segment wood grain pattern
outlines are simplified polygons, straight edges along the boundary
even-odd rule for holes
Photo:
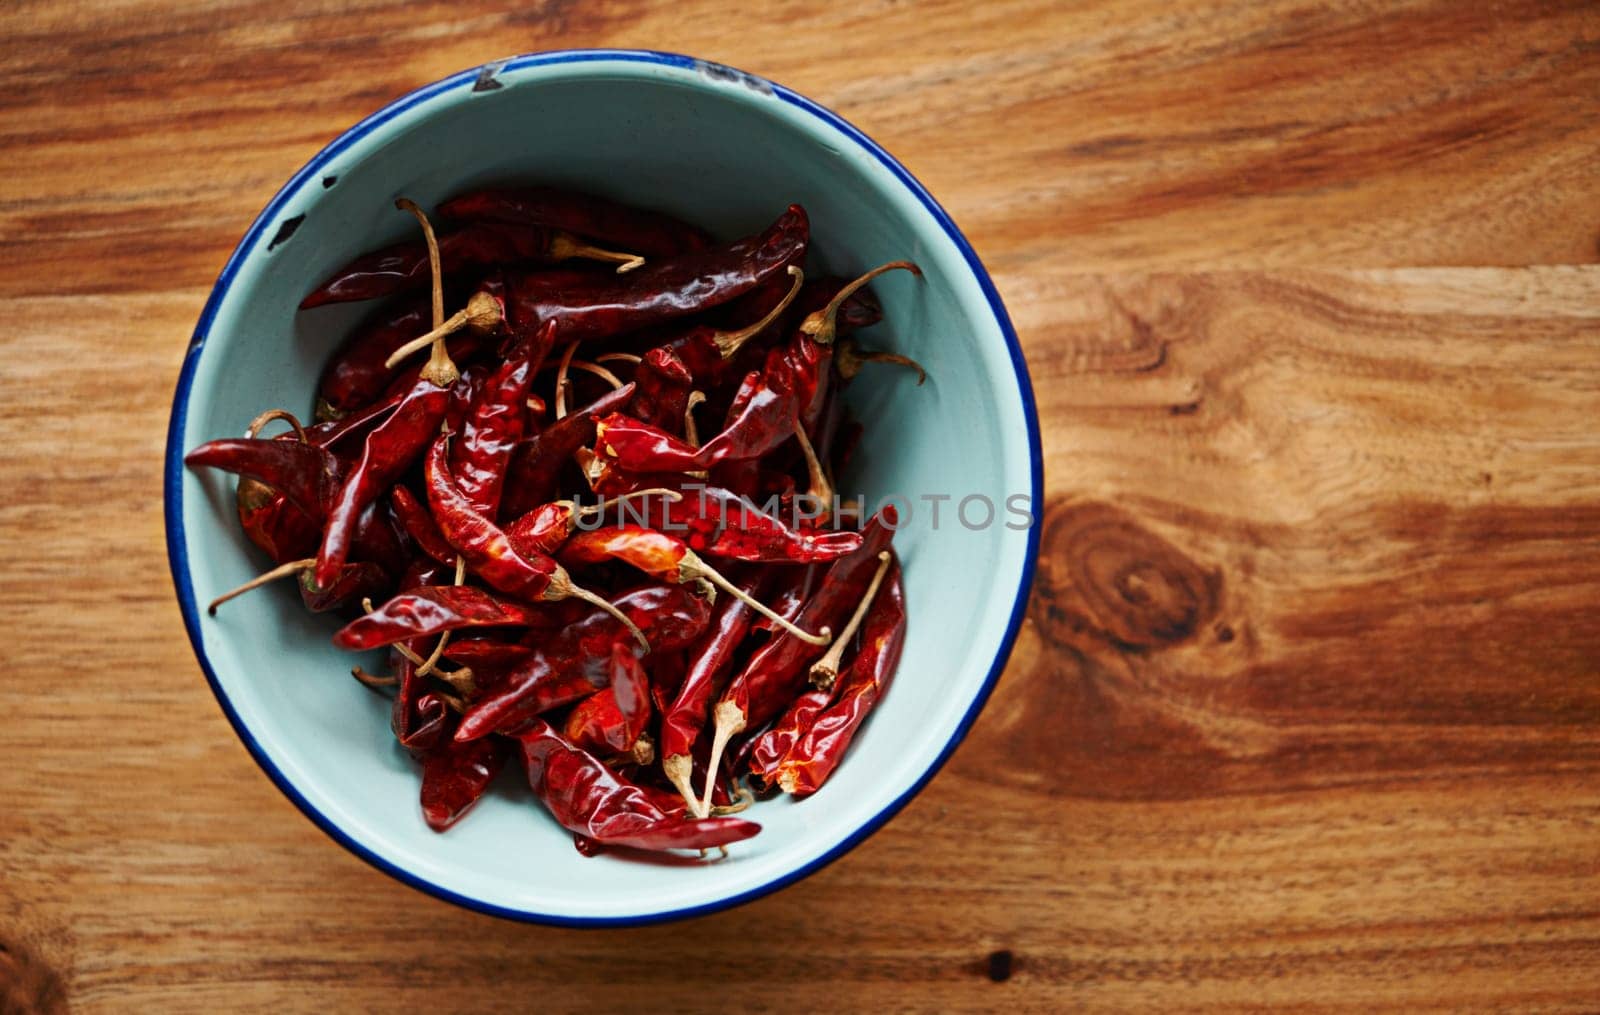
[[[0,418],[11,438],[0,455],[0,607],[11,621],[0,705],[0,1005],[68,996],[78,1010],[395,1009],[878,1010],[1335,1008],[1585,1010],[1600,996],[1600,273],[1600,15],[1592,4],[1050,3],[665,4],[623,0],[592,4],[174,4],[124,0],[91,6],[17,1],[0,10],[0,236]],[[406,89],[506,52],[576,45],[645,46],[691,52],[772,76],[838,109],[899,154],[957,215],[994,271],[1025,343],[1044,419],[1048,491],[1039,586],[1007,677],[956,759],[898,819],[847,858],[774,898],[687,924],[602,934],[512,925],[455,909],[391,882],[325,840],[253,767],[206,690],[183,636],[163,561],[159,466],[168,402],[187,335],[226,252],[271,191],[336,131]]]

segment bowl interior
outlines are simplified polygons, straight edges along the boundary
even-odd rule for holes
[[[793,200],[807,207],[814,229],[812,269],[850,275],[887,259],[912,258],[926,271],[921,281],[897,272],[874,284],[887,318],[863,342],[914,356],[930,371],[926,386],[893,367],[867,367],[848,398],[866,433],[843,491],[910,501],[911,517],[895,540],[904,563],[911,622],[899,677],[824,790],[808,802],[764,801],[752,812],[765,831],[716,864],[580,856],[512,771],[460,826],[436,836],[420,820],[417,768],[392,741],[386,703],[348,678],[352,658],[329,645],[336,620],[307,615],[288,585],[257,592],[206,618],[193,608],[265,567],[236,529],[230,477],[179,472],[168,477],[175,576],[198,650],[236,724],[264,764],[313,817],[368,858],[439,893],[505,914],[562,921],[631,920],[693,911],[758,893],[816,866],[858,839],[914,790],[964,731],[1008,645],[1030,558],[1030,532],[1005,508],[1008,495],[1034,495],[1030,401],[999,309],[953,230],[887,160],[846,127],[790,92],[678,58],[589,54],[522,58],[500,69],[497,88],[474,91],[470,74],[442,82],[379,113],[330,146],[272,202],[225,271],[181,380],[171,441],[178,453],[217,436],[240,434],[255,413],[277,405],[306,415],[320,366],[362,310],[345,306],[295,314],[298,297],[352,254],[412,233],[412,220],[392,207],[398,194],[427,206],[478,183],[511,179],[567,184],[673,212],[727,237],[760,229]],[[948,495],[935,522],[925,495]]]

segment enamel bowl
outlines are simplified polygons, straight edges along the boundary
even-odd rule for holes
[[[1023,615],[1038,538],[1024,516],[1040,504],[1041,468],[1037,418],[1022,354],[994,286],[957,227],[922,186],[885,151],[837,115],[789,90],[739,71],[678,55],[625,51],[569,51],[522,56],[455,75],[399,99],[342,134],[292,177],[253,223],[224,268],[198,322],[173,399],[165,467],[167,540],[176,590],[196,655],[224,712],[259,765],[305,814],[350,851],[412,886],[471,908],[511,918],[571,925],[635,924],[713,911],[774,891],[836,859],[884,823],[936,773],[975,719],[1000,673]],[[185,470],[182,453],[211,438],[238,434],[265,407],[287,407],[306,417],[320,366],[363,309],[358,305],[295,313],[300,296],[354,254],[412,234],[415,221],[392,206],[399,194],[428,206],[474,185],[509,180],[566,184],[667,211],[729,237],[761,229],[791,201],[805,205],[814,229],[812,269],[848,276],[887,260],[914,258],[925,277],[894,273],[875,282],[886,322],[862,334],[865,344],[909,354],[927,367],[930,380],[919,388],[911,371],[872,366],[850,389],[851,407],[867,433],[840,490],[898,502],[910,628],[898,676],[826,787],[808,801],[761,801],[748,814],[765,829],[721,861],[671,863],[608,855],[585,859],[533,797],[514,762],[472,814],[442,836],[425,827],[418,808],[419,770],[392,740],[386,702],[348,677],[352,662],[383,666],[330,646],[337,619],[305,613],[290,582],[237,599],[211,618],[196,607],[267,567],[236,527],[231,477]]]

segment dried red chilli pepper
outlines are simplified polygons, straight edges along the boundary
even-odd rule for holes
[[[849,453],[854,447],[850,443],[841,444],[838,438],[846,423],[846,414],[843,402],[835,385],[830,384],[828,396],[824,400],[823,409],[814,430],[807,430],[816,456],[822,461],[829,463],[835,473],[846,465]]]
[[[390,505],[396,519],[418,549],[432,560],[442,564],[453,564],[457,554],[444,538],[432,516],[405,485],[397,485],[391,490]]]
[[[800,419],[809,436],[815,436],[820,415],[831,388],[832,367],[835,355],[834,343],[841,332],[839,317],[844,305],[868,282],[891,270],[905,270],[920,278],[922,274],[918,265],[908,261],[895,261],[875,268],[841,286],[824,306],[811,312],[802,320],[788,343],[777,353],[789,367],[794,378],[801,406]]]
[[[400,652],[390,652],[390,662],[398,681],[397,692],[391,708],[391,729],[397,740],[407,751],[417,756],[438,744],[445,731],[449,716],[448,706],[436,695],[426,693],[427,678],[416,676],[417,665]]]
[[[603,250],[561,230],[512,226],[495,222],[468,223],[439,235],[438,250],[443,273],[452,274],[476,267],[494,267],[517,260],[551,263],[573,259],[590,259],[620,265],[619,271],[644,263],[634,254]],[[424,242],[403,241],[358,257],[335,272],[302,300],[298,308],[304,310],[329,304],[375,299],[430,284],[429,254]]]
[[[567,500],[543,505],[529,512],[506,527],[507,536],[519,553],[554,554],[565,541],[576,529],[580,509],[575,501]]]
[[[525,661],[533,652],[532,647],[518,642],[500,640],[490,637],[471,637],[453,639],[443,652],[443,658],[469,667],[476,673],[480,670],[493,670],[509,668]]]
[[[639,392],[630,408],[631,413],[644,421],[673,432],[681,432],[689,392],[697,387],[707,389],[723,384],[734,369],[734,359],[746,344],[769,330],[801,291],[805,274],[792,264],[783,275],[775,275],[770,281],[779,286],[779,297],[767,313],[750,324],[738,329],[719,329],[704,325],[693,326],[677,336],[656,345],[642,357],[637,377]]]
[[[616,700],[615,685],[599,690],[573,706],[562,726],[563,735],[581,748],[612,760],[628,764],[647,765],[657,758],[653,743],[645,732],[645,725],[650,719],[650,712],[646,708],[637,724],[624,713]]]
[[[838,666],[844,649],[849,646],[867,613],[874,605],[884,578],[898,579],[898,572],[890,576],[893,565],[890,552],[882,551],[878,569],[851,618],[825,656],[810,668],[812,688],[795,699],[781,717],[753,742],[748,758],[749,770],[759,778],[770,779],[778,764],[811,727],[817,718],[832,702],[837,685]],[[870,632],[863,637],[863,648],[869,655],[858,652],[855,659],[869,658],[882,647],[873,643]]]
[[[725,461],[754,459],[766,455],[791,437],[796,403],[782,371],[751,378],[747,397],[735,403],[728,426],[698,447],[665,431],[620,413],[612,413],[597,423],[595,452],[625,471],[640,473],[702,473]]]
[[[249,540],[278,565],[313,555],[322,536],[317,521],[298,508],[281,493],[261,482],[245,479],[240,482],[236,498],[236,509],[241,528]]]
[[[500,738],[487,738],[466,743],[444,740],[423,755],[420,800],[424,819],[431,829],[441,833],[457,823],[483,795],[488,786],[512,755],[511,744]]]
[[[800,692],[806,680],[805,664],[816,656],[814,648],[784,632],[776,632],[772,640],[761,646],[731,681],[713,710],[714,732],[710,769],[714,772],[730,738],[738,732],[758,728],[780,713]],[[878,566],[878,554],[887,549],[899,516],[892,505],[888,504],[862,529],[863,545],[854,553],[831,564],[813,596],[804,604],[795,622],[800,625],[837,627],[862,596]]]
[[[527,187],[514,189],[484,189],[463,194],[441,204],[438,212],[447,219],[487,220],[566,231],[641,254],[651,259],[668,258],[710,246],[711,240],[703,231],[662,213],[631,207],[593,195],[547,187]]]
[[[576,341],[634,330],[726,303],[786,268],[794,250],[805,243],[810,232],[804,211],[792,205],[767,230],[727,245],[654,263],[624,276],[601,276],[572,273],[508,273],[506,280],[506,312],[513,332],[522,333],[551,320],[558,321],[563,339]]]
[[[623,503],[636,499],[657,497],[669,503],[681,500],[684,495],[670,488],[658,487],[636,490],[613,497],[609,497],[596,504],[583,506],[572,500],[555,501],[532,510],[505,527],[505,531],[515,549],[522,554],[553,554],[579,527],[580,519],[613,510],[624,511]]]
[[[398,743],[418,761],[447,741],[453,713],[444,696],[429,689],[429,678],[417,675],[418,666],[405,657],[392,653],[391,658],[402,693],[396,697],[391,716],[391,728]],[[402,712],[402,702],[408,703]]]
[[[770,604],[774,610],[787,619],[794,620],[804,606],[813,596],[819,580],[828,571],[825,565],[811,565],[803,568],[787,569],[778,573],[778,582]],[[780,629],[764,617],[756,617],[752,624],[752,630],[772,634]]]
[[[326,421],[338,420],[347,413],[373,403],[393,380],[394,372],[383,364],[389,355],[407,341],[430,329],[430,301],[423,298],[397,310],[384,312],[361,326],[335,352],[324,367],[317,386],[316,419]]]
[[[753,322],[769,317],[769,325],[778,316],[774,309],[780,310],[792,302],[794,293],[798,293],[798,285],[791,291],[781,275],[774,275],[756,286],[749,292],[719,309],[717,315],[729,321]],[[793,248],[785,267],[798,278],[809,255],[809,223],[805,242]],[[762,325],[761,330],[765,330],[767,325]]]
[[[285,537],[285,518],[314,526],[323,520],[339,487],[344,464],[325,449],[300,440],[247,438],[210,441],[185,457],[192,466],[210,466],[232,471],[259,485],[269,496],[263,508],[253,508],[250,499],[239,499],[240,510],[262,511],[267,516],[248,515],[251,524],[274,527],[261,541],[276,540],[270,544],[276,551]],[[328,580],[317,584],[311,576],[315,558],[280,559],[277,567],[212,600],[207,611],[214,614],[220,604],[282,577],[298,575],[303,602],[314,612],[324,612],[358,601],[361,596],[380,593],[403,568],[398,540],[386,519],[369,510],[358,517],[354,539],[360,561],[341,564]],[[287,532],[301,551],[310,533],[303,528]]]
[[[787,342],[772,352],[769,362],[774,358],[784,363],[792,378],[800,408],[799,417],[808,435],[815,437],[820,415],[831,388],[830,384],[837,337],[854,329],[854,322],[847,318],[841,321],[841,315],[867,282],[890,270],[907,270],[920,277],[922,272],[913,262],[899,261],[883,265],[838,286],[826,303],[808,313]]]
[[[668,813],[643,789],[623,779],[586,751],[573,745],[542,720],[534,719],[517,738],[521,746],[530,786],[560,824],[582,838],[605,845],[624,846],[648,850],[703,849],[722,846],[750,838],[760,832],[760,825],[734,817],[690,819]]]
[[[461,554],[470,570],[498,590],[530,600],[547,601],[578,598],[610,612],[633,630],[634,635],[647,652],[649,647],[645,636],[613,605],[592,592],[574,584],[564,568],[547,555],[519,553],[499,527],[477,512],[451,476],[448,466],[448,437],[439,437],[426,458],[424,476],[430,506],[445,540]]]
[[[787,309],[780,324],[763,332],[759,339],[746,343],[717,375],[725,381],[765,367],[770,352],[775,346],[794,345],[804,336],[797,331],[799,324],[814,312],[824,309],[850,280],[833,277],[808,278]],[[835,318],[836,333],[842,336],[882,321],[881,307],[868,289],[862,288],[848,295],[838,309]],[[773,341],[775,331],[785,336],[782,341]]]
[[[241,476],[236,485],[235,506],[241,529],[249,540],[278,564],[304,558],[313,553],[320,538],[320,528],[316,520],[294,505],[281,492],[257,479]],[[282,420],[290,424],[292,431],[276,436],[277,440],[297,440],[303,443],[310,443],[309,434],[294,415],[284,410],[268,410],[254,419],[247,429],[247,436],[255,439],[270,422]]]
[[[813,593],[800,610],[798,622],[804,625],[824,625],[838,630],[862,599],[879,567],[879,555],[888,549],[899,517],[893,506],[888,504],[862,528],[862,544],[857,551],[830,564],[817,580]],[[735,684],[743,689],[749,724],[761,724],[774,716],[793,695],[780,693],[784,687],[793,687],[797,675],[803,683],[806,663],[816,657],[813,649],[779,630],[753,656]]]
[[[725,461],[759,459],[774,451],[792,436],[795,418],[799,405],[791,374],[783,364],[769,360],[769,366],[759,374],[749,374],[730,407],[724,428],[701,445],[699,457],[710,465]]]
[[[342,565],[333,581],[321,586],[312,578],[316,562],[314,557],[288,561],[213,599],[206,608],[209,614],[215,615],[220,605],[247,592],[286,577],[295,576],[303,604],[313,613],[326,612],[358,603],[364,598],[385,593],[405,568],[398,539],[384,518],[369,509],[362,517],[357,543],[362,559]]]
[[[358,521],[350,555],[353,560],[377,564],[393,580],[398,580],[410,562],[411,556],[403,531],[386,504],[381,499],[365,507]]]
[[[647,670],[651,700],[656,712],[663,712],[669,706],[681,687],[688,667],[687,650],[666,653],[652,653]]]
[[[424,587],[435,586],[446,587],[450,576],[449,571],[445,565],[423,555],[414,555],[395,589],[395,595],[409,593]]]
[[[541,640],[529,657],[510,671],[506,678],[472,704],[455,735],[463,741],[496,732],[513,732],[528,718],[583,698],[609,685],[613,649],[620,641],[631,645],[627,628],[605,611],[596,609]],[[711,608],[698,596],[683,588],[650,586],[619,595],[615,605],[663,652],[688,646],[704,632]]]
[[[373,404],[392,384],[399,383],[408,387],[420,371],[420,365],[401,372],[386,363],[395,352],[412,340],[431,330],[431,299],[424,298],[407,304],[397,311],[384,311],[364,324],[331,356],[320,377],[317,390],[317,419],[334,420]],[[466,331],[451,335],[448,341],[448,350],[453,359],[466,359],[483,345],[487,332]],[[480,281],[477,289],[498,301],[503,299],[503,283],[497,274]]]
[[[320,613],[360,603],[363,598],[381,594],[393,586],[393,578],[384,568],[374,563],[362,561],[344,564],[335,580],[326,586],[317,585],[314,581],[309,567],[301,568],[298,585],[303,604],[312,612]]]
[[[720,463],[708,473],[708,478],[711,483],[729,490],[742,497],[759,499],[762,491],[763,483],[762,469],[760,461],[755,459],[746,459]]]
[[[450,389],[450,396],[441,430],[454,434],[460,433],[469,413],[477,402],[488,380],[490,370],[486,364],[476,364],[465,368]]]
[[[673,535],[636,525],[623,525],[576,533],[561,547],[560,556],[563,561],[575,564],[599,564],[614,560],[624,562],[658,579],[675,583],[708,582],[723,592],[740,599],[782,627],[791,637],[817,645],[827,645],[830,633],[826,626],[814,634],[795,626],[746,593],[694,553],[684,541]]]
[[[863,628],[863,645],[845,677],[840,681],[837,701],[819,715],[767,777],[785,792],[801,797],[814,793],[835,769],[863,720],[886,691],[896,671],[904,643],[906,624],[904,593],[898,569],[894,567]]]
[[[347,415],[318,425],[328,427],[342,427],[364,417],[378,418],[386,414],[386,410],[399,402],[412,388],[430,362],[395,371],[390,383],[373,403]],[[481,380],[485,371],[476,367],[470,367],[460,375],[467,378],[467,384],[462,384],[460,378],[449,386],[452,394],[448,417],[458,426]],[[450,361],[465,361],[483,350],[487,340],[473,335],[452,335],[444,344]],[[353,428],[359,432],[367,428],[358,422]]]
[[[625,645],[613,645],[610,685],[576,703],[564,725],[564,734],[577,746],[594,752],[628,757],[637,764],[649,764],[655,756],[644,733],[652,714],[649,677],[640,662]]]
[[[832,347],[820,345],[803,336],[796,336],[791,341],[769,353],[767,370],[781,370],[792,381],[798,421],[808,434],[813,433],[830,390]]]
[[[674,434],[681,434],[690,393],[694,388],[695,380],[687,365],[675,351],[665,346],[657,346],[643,356],[635,374],[636,394],[629,407],[630,414],[644,422]]]
[[[800,407],[788,366],[781,358],[770,358],[764,371],[748,373],[731,403],[724,428],[699,446],[620,414],[612,414],[597,426],[596,452],[615,460],[616,467],[633,472],[704,472],[724,462],[758,459],[772,452],[793,436],[795,416]]]
[[[570,464],[574,453],[595,439],[595,418],[625,408],[634,394],[635,386],[631,383],[604,395],[588,405],[554,422],[535,437],[522,443],[512,455],[503,489],[501,514],[515,518],[553,499],[561,470]]]
[[[318,557],[315,578],[319,585],[331,584],[346,559],[354,527],[361,511],[394,483],[436,433],[447,408],[450,393],[430,380],[419,380],[390,415],[366,435],[360,460],[348,471],[327,514],[328,519]]]
[[[514,540],[538,536],[540,541],[533,544],[550,553],[579,526],[571,519],[575,511],[596,512],[615,518],[618,525],[633,523],[679,535],[690,549],[705,555],[756,563],[809,563],[829,561],[856,551],[862,539],[856,532],[791,527],[761,509],[750,499],[719,486],[701,482],[678,482],[676,492],[671,487],[638,489],[622,495],[609,495],[604,502],[580,510],[569,506],[572,502],[555,502],[527,515],[507,530]],[[621,503],[630,498],[645,498],[638,508]]]
[[[681,533],[691,548],[707,555],[756,563],[810,563],[830,561],[857,551],[863,540],[858,532],[797,529],[758,509],[751,501],[723,488],[703,483],[684,484],[682,499],[654,508],[647,522],[656,528]]]
[[[452,450],[452,471],[458,485],[476,510],[491,520],[496,516],[509,460],[525,430],[527,415],[525,403],[535,376],[553,344],[556,325],[552,322],[539,329],[532,338],[517,342],[501,366],[487,379],[462,423],[461,437]]]
[[[766,729],[751,741],[746,764],[753,783],[758,789],[764,786],[776,786],[776,767],[835,699],[835,687],[827,688],[808,688],[791,702],[785,712]]]
[[[603,500],[615,501],[639,494],[646,490],[670,488],[680,485],[697,474],[691,473],[669,472],[652,473],[624,471],[612,461],[585,447],[574,454],[574,461],[580,469],[582,479],[593,493]]]
[[[324,448],[296,440],[248,438],[210,440],[185,455],[185,464],[191,467],[201,466],[217,468],[259,481],[281,493],[306,515],[319,522],[327,517],[343,481],[345,469],[339,459]]]
[[[545,615],[539,607],[518,603],[470,586],[433,585],[419,587],[395,596],[371,612],[350,622],[332,637],[336,647],[359,651],[466,628],[520,626],[541,626]]]
[[[622,413],[613,412],[597,421],[594,453],[609,465],[635,473],[690,473],[706,471],[699,459],[700,448],[664,430]]]
[[[390,646],[389,661],[396,678],[396,694],[391,706],[391,729],[401,746],[419,760],[449,736],[453,715],[443,697],[432,691],[430,678],[418,672],[427,632],[414,634],[401,630],[398,637],[373,638],[373,648],[382,643]],[[435,622],[453,606],[458,610],[484,609],[481,592],[454,586],[433,586],[444,577],[444,567],[426,559],[414,559],[398,583],[398,596],[379,611],[378,624],[395,624],[403,629],[432,614]],[[406,603],[415,605],[421,600],[421,609],[407,608]]]
[[[687,805],[698,814],[698,801],[692,788],[693,756],[717,682],[728,672],[736,653],[750,631],[755,613],[742,598],[729,596],[718,603],[707,635],[694,650],[682,684],[670,705],[663,710],[660,749],[663,772],[679,791]],[[743,580],[739,588],[751,597],[760,597],[770,580],[770,574],[758,573]]]
[[[358,439],[364,439],[366,433],[375,425],[388,416],[407,391],[401,391],[383,394],[375,401],[332,419],[325,419],[306,428],[310,442],[329,449],[340,449],[353,448]]]

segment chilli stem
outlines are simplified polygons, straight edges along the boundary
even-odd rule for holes
[[[368,688],[377,689],[395,686],[399,683],[398,677],[391,675],[381,677],[367,672],[358,665],[351,668],[351,675],[359,682]]]
[[[722,756],[731,737],[745,728],[748,715],[736,704],[728,699],[719,702],[714,710],[715,725],[713,742],[707,768],[706,781],[697,814],[702,817],[710,813],[712,795]]]
[[[790,289],[780,303],[761,319],[743,328],[729,332],[715,332],[712,336],[712,340],[719,350],[724,360],[730,359],[737,353],[744,343],[770,326],[793,301],[801,289],[804,279],[804,272],[796,266],[790,266],[787,270],[793,281]]]
[[[564,418],[567,414],[567,398],[570,388],[568,374],[577,346],[575,342],[567,346],[559,362],[555,391],[555,415],[558,420]]]
[[[694,817],[701,818],[708,816],[700,812],[700,804],[693,790],[692,781],[692,759],[690,755],[680,754],[665,758],[662,762],[663,771],[679,792]]]
[[[395,206],[414,215],[420,224],[424,234],[429,260],[431,280],[431,319],[433,331],[438,331],[444,323],[442,269],[437,240],[430,222],[420,207],[408,198],[396,198]],[[449,388],[459,377],[459,371],[449,356],[443,337],[433,338],[429,361],[421,370],[420,376],[440,387]]]
[[[493,297],[484,292],[478,292],[469,298],[467,306],[422,335],[407,342],[392,353],[385,362],[385,368],[391,369],[420,350],[431,346],[466,326],[479,333],[491,331],[500,324],[503,319],[499,306]]]
[[[613,604],[595,593],[574,584],[566,571],[558,565],[552,576],[544,598],[551,601],[567,598],[574,598],[587,602],[604,610],[624,625],[647,653],[651,650],[648,640],[639,627]]]
[[[738,599],[782,628],[791,635],[809,644],[821,646],[828,645],[831,639],[831,630],[824,625],[816,635],[806,632],[733,584],[692,551],[688,551],[678,565],[678,582],[700,579],[708,580],[717,587]]]
[[[570,367],[582,370],[601,378],[612,385],[613,390],[619,389],[624,386],[622,381],[608,369],[594,362],[573,359],[569,362]]]
[[[247,592],[284,577],[301,573],[314,567],[316,563],[315,557],[285,563],[253,578],[240,586],[216,598],[208,604],[207,611],[209,615],[215,615],[220,605]]]
[[[309,443],[308,437],[301,423],[293,413],[284,409],[271,409],[262,413],[251,422],[247,429],[247,435],[253,439],[257,437],[262,429],[271,421],[280,420],[287,422],[296,434],[301,443]]]
[[[864,285],[873,279],[891,270],[907,270],[920,277],[922,273],[920,268],[913,262],[901,260],[887,263],[871,270],[844,286],[824,308],[809,315],[800,325],[800,330],[820,344],[832,344],[837,337],[836,320],[839,311],[846,300]]]
[[[830,513],[836,491],[816,453],[803,425],[797,420],[794,425],[794,431],[808,469],[809,487],[808,493],[819,501],[822,514],[818,521],[826,521]]]
[[[616,273],[623,274],[646,264],[644,256],[607,250],[586,243],[572,234],[557,230],[552,236],[548,251],[551,258],[556,261],[580,258],[617,264]]]
[[[889,567],[890,555],[887,550],[879,554],[879,565],[873,578],[856,609],[827,653],[810,668],[809,678],[813,686],[823,690],[831,689],[837,679],[840,661],[846,646],[857,630],[875,597]]]

